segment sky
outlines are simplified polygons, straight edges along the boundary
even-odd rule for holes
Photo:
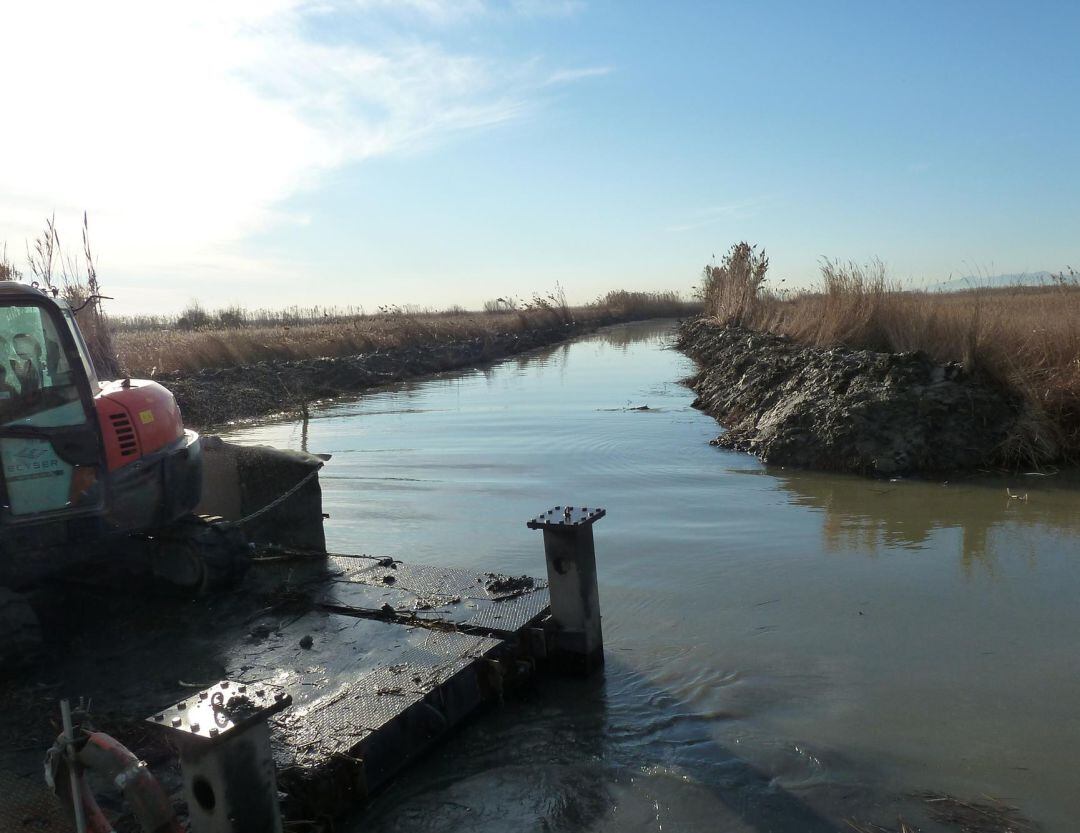
[[[563,289],[572,302],[588,301],[612,288],[691,291],[703,266],[742,239],[767,248],[773,278],[799,287],[814,282],[822,257],[861,262],[880,257],[896,279],[919,286],[970,274],[1025,273],[1080,265],[1080,3],[968,1],[660,2],[581,0],[188,0],[182,3],[39,0],[1,3],[0,239],[18,268],[45,218],[54,215],[64,249],[76,252],[84,210],[113,313],[169,313],[197,298],[205,307],[377,306],[391,304],[479,307],[486,299]]]

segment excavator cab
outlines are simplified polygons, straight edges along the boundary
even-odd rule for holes
[[[72,308],[64,301],[25,284],[0,281],[0,585],[17,587],[59,570],[109,535],[154,534],[189,516],[201,496],[201,450],[198,434],[185,430],[173,394],[153,381],[126,379],[102,383],[98,378]]]
[[[50,299],[28,287],[15,284],[0,291],[0,461],[2,465],[0,522],[6,526],[47,521],[54,518],[103,513],[105,502],[101,464],[102,441],[93,403],[99,384],[70,309],[62,302]]]

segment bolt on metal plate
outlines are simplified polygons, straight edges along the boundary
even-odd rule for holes
[[[193,736],[215,741],[246,727],[284,709],[292,703],[292,698],[279,687],[263,684],[248,684],[225,680],[148,717],[145,721],[188,737]]]
[[[557,506],[527,521],[527,527],[531,529],[561,529],[591,525],[606,515],[606,510],[595,507]]]

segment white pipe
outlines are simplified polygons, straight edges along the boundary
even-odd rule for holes
[[[67,743],[68,765],[71,787],[71,792],[77,833],[86,833],[86,820],[81,797],[79,778],[75,768],[74,743],[74,733],[70,705],[68,699],[61,699],[60,704],[64,734]]]

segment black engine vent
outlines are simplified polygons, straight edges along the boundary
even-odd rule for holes
[[[121,456],[125,457],[137,455],[138,447],[134,428],[126,413],[119,412],[110,414],[110,420],[118,442]]]

